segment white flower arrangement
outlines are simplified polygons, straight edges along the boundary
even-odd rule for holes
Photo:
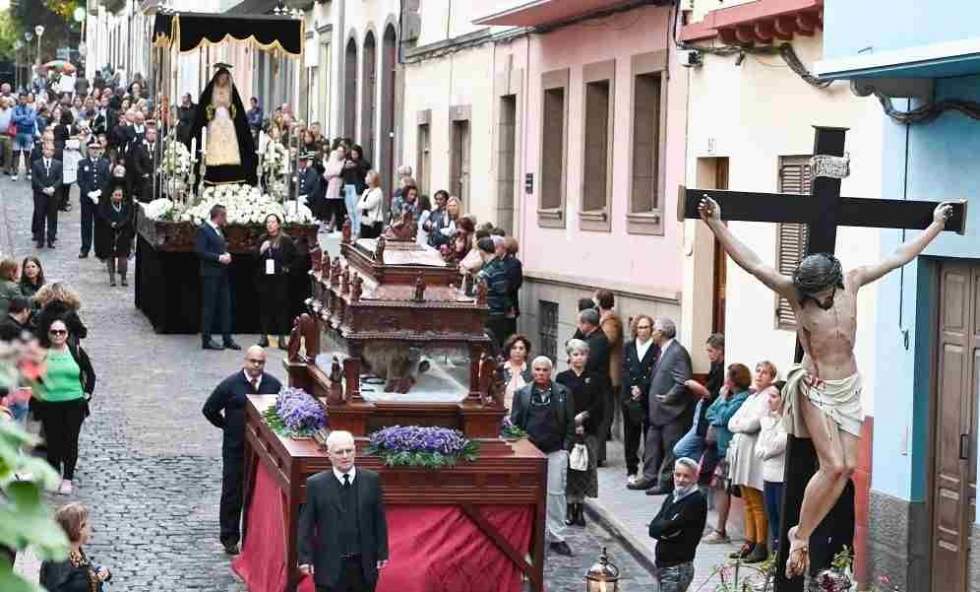
[[[176,210],[174,202],[166,198],[161,198],[152,201],[142,206],[145,216],[154,220],[166,220],[173,221]]]
[[[287,207],[270,196],[262,193],[260,189],[247,185],[223,185],[205,189],[197,203],[183,213],[192,222],[199,225],[208,219],[211,207],[216,204],[224,205],[227,212],[227,220],[229,224],[251,225],[263,224],[268,215],[276,214],[287,224],[308,224],[314,222],[312,212],[306,206],[295,206],[291,204]]]
[[[184,144],[173,137],[167,139],[160,165],[160,170],[169,177],[183,177],[189,174],[191,170],[192,161],[190,152]]]
[[[279,178],[284,177],[288,174],[289,152],[287,148],[281,143],[277,141],[269,141],[263,154],[262,163],[262,172],[264,177],[269,178]]]

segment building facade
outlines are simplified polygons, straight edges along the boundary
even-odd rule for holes
[[[617,309],[625,321],[640,313],[680,318],[682,226],[674,221],[676,190],[683,177],[686,94],[686,76],[678,69],[670,33],[676,13],[668,6],[609,1],[577,2],[509,2],[496,2],[473,21],[479,25],[526,28],[524,35],[507,34],[492,47],[492,70],[494,111],[490,192],[496,187],[496,202],[489,208],[501,211],[513,203],[514,234],[520,239],[525,278],[521,296],[520,330],[530,336],[536,350],[564,361],[563,344],[574,333],[578,298],[591,296],[596,288],[608,288],[617,295]]]
[[[847,2],[843,0],[827,0],[824,9],[825,34],[824,57],[814,68],[823,78],[850,81],[859,94],[876,93],[890,112],[880,108],[877,116],[883,123],[883,151],[879,172],[883,194],[895,198],[935,200],[967,199],[966,234],[943,233],[918,259],[878,283],[875,331],[875,426],[870,511],[870,554],[875,575],[887,576],[902,590],[955,592],[980,589],[980,528],[976,517],[977,413],[980,382],[980,183],[973,154],[980,146],[980,41],[974,23],[980,15],[980,6],[965,0],[946,2],[941,11],[921,0]],[[916,231],[886,230],[879,232],[880,255],[889,252]],[[954,101],[964,112],[942,109],[945,101]]]

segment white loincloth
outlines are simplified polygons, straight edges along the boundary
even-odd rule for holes
[[[861,400],[862,387],[860,374],[856,373],[844,379],[824,380],[817,386],[811,386],[808,381],[809,376],[803,366],[797,365],[790,369],[782,391],[783,403],[783,421],[787,434],[809,439],[810,435],[804,420],[800,396],[805,397],[818,408],[842,430],[859,438],[863,421],[863,412]]]

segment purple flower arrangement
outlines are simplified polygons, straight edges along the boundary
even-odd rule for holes
[[[407,466],[427,468],[440,468],[454,465],[460,459],[472,462],[478,458],[478,444],[464,437],[461,431],[440,427],[404,426],[390,426],[377,431],[371,434],[366,452],[381,457],[387,466]]]
[[[276,402],[263,413],[266,421],[274,431],[283,436],[290,437],[309,437],[318,430],[326,426],[327,420],[324,407],[311,395],[302,389],[283,387],[277,396]]]
[[[526,437],[527,435],[526,431],[514,424],[509,415],[506,415],[502,418],[500,430],[500,436],[505,439],[520,439]]]

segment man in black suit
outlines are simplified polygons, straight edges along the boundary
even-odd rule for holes
[[[77,180],[80,191],[79,195],[81,206],[81,249],[78,258],[86,258],[91,250],[95,217],[98,211],[98,206],[102,191],[108,182],[110,174],[110,165],[109,160],[103,157],[103,148],[101,142],[94,136],[88,143],[88,157],[79,161]]]
[[[201,225],[195,237],[195,250],[200,260],[202,315],[201,320],[202,348],[209,350],[220,350],[224,348],[240,350],[240,346],[233,341],[231,335],[231,299],[229,269],[232,259],[227,250],[227,244],[221,229],[226,223],[226,209],[220,205],[214,205],[210,211],[210,220]],[[223,338],[223,347],[210,339],[216,316]]]
[[[141,202],[148,202],[153,200],[153,183],[156,167],[160,162],[162,156],[161,145],[157,140],[157,131],[155,127],[148,125],[145,131],[145,138],[138,143],[134,143],[127,156],[127,177],[128,189],[132,198]]]
[[[35,241],[39,249],[44,247],[45,231],[46,224],[47,246],[53,249],[57,236],[58,210],[59,203],[58,198],[60,190],[63,185],[63,171],[61,162],[53,158],[54,152],[54,144],[46,142],[42,149],[42,156],[32,163],[32,185],[34,192],[34,207],[32,227]]]
[[[676,327],[672,320],[660,317],[654,321],[653,338],[661,353],[654,367],[648,395],[648,423],[644,451],[643,476],[627,487],[631,489],[646,489],[648,495],[659,495],[670,493],[673,487],[672,475],[674,458],[673,448],[691,424],[695,402],[684,383],[692,377],[692,369],[690,355],[684,347],[676,341]]]
[[[306,501],[301,509],[298,527],[298,558],[300,571],[313,576],[317,592],[373,592],[381,569],[388,563],[387,527],[380,476],[374,471],[354,467],[355,443],[350,431],[332,431],[327,439],[328,455],[333,468],[310,477],[306,483]]]
[[[220,540],[227,554],[234,555],[238,553],[238,547],[243,496],[244,474],[243,469],[245,436],[244,431],[247,394],[277,394],[282,388],[280,381],[273,376],[264,372],[267,356],[260,346],[253,346],[247,349],[243,369],[225,379],[216,387],[204,405],[202,411],[205,417],[215,426],[223,430],[222,458],[223,462],[222,487],[219,516],[220,526]]]
[[[623,381],[621,397],[624,421],[624,453],[627,470],[627,485],[636,482],[639,463],[638,451],[646,420],[648,405],[647,397],[652,377],[652,371],[660,352],[652,337],[654,320],[649,316],[642,314],[634,318],[632,324],[633,339],[625,344],[622,377]]]

